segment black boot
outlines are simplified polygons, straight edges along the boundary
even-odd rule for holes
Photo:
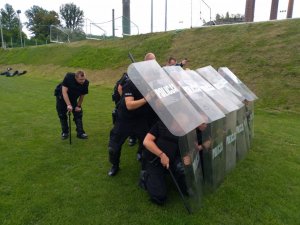
[[[76,129],[77,133],[77,137],[81,139],[87,139],[88,137],[88,136],[83,129],[83,125],[81,117],[80,119],[77,119],[79,118],[75,119]]]
[[[62,130],[61,137],[63,140],[68,138],[69,134],[69,129],[67,119],[63,118],[60,118],[60,121]]]
[[[119,169],[120,156],[120,152],[119,151],[115,151],[112,147],[109,146],[108,148],[109,158],[110,163],[113,165],[109,171],[108,174],[110,176],[114,176],[118,173]]]
[[[109,176],[114,176],[118,173],[119,169],[119,166],[117,165],[113,165],[109,172],[108,173]]]

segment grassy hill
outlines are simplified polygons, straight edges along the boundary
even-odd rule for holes
[[[300,19],[281,21],[202,28],[174,31],[128,37],[121,39],[102,41],[84,41],[61,45],[51,45],[40,47],[33,47],[21,49],[0,50],[0,68],[4,69],[9,66],[28,70],[31,76],[60,80],[66,72],[80,68],[86,70],[93,84],[102,84],[111,86],[116,79],[126,70],[130,62],[127,55],[130,50],[137,61],[142,60],[145,53],[150,51],[155,53],[160,64],[164,64],[169,56],[174,56],[179,59],[187,57],[190,61],[188,67],[192,69],[210,65],[216,68],[223,66],[227,66],[247,84],[261,99],[257,104],[261,107],[276,110],[282,110],[299,111],[300,94],[299,90],[300,84],[300,47],[299,43],[300,35]]]
[[[27,75],[11,78],[0,76],[1,119],[0,124],[0,224],[6,225],[43,224],[64,225],[101,224],[172,224],[277,225],[292,225],[299,224],[300,192],[300,108],[299,104],[300,100],[300,19],[282,21],[201,28],[143,35],[107,41],[84,41],[61,45],[54,44],[27,48],[0,50],[0,70],[4,70],[9,66],[15,69],[28,71]],[[255,137],[249,153],[225,179],[224,183],[213,194],[205,196],[202,209],[191,215],[187,214],[174,186],[169,182],[169,198],[165,207],[158,207],[148,202],[148,195],[137,186],[140,166],[135,159],[136,147],[123,146],[120,173],[114,178],[107,177],[107,172],[110,167],[108,160],[107,145],[111,122],[111,111],[113,107],[111,100],[111,92],[114,83],[127,68],[130,62],[127,56],[129,50],[138,61],[142,60],[146,52],[155,52],[159,64],[164,64],[170,55],[180,59],[187,57],[190,61],[188,67],[194,69],[209,65],[216,67],[227,66],[256,93],[259,98],[255,104]],[[90,139],[84,141],[76,139],[73,131],[73,144],[60,140],[60,131],[58,119],[55,110],[54,87],[68,71],[74,71],[78,69],[85,69],[92,84],[89,93],[85,98],[84,107],[84,125]]]

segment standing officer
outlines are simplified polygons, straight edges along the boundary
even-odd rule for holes
[[[55,90],[56,102],[56,108],[61,125],[62,130],[61,137],[63,139],[67,139],[69,135],[69,129],[67,119],[67,112],[72,112],[74,117],[74,121],[76,125],[77,137],[81,139],[87,139],[88,137],[83,128],[82,117],[83,115],[82,106],[84,95],[88,94],[88,90],[89,82],[86,78],[84,71],[78,71],[75,73],[67,73],[62,83],[57,86]]]
[[[108,145],[109,159],[110,163],[111,161],[112,166],[108,174],[110,176],[116,175],[119,170],[119,167],[121,151],[122,146],[126,139],[131,135],[135,135],[139,141],[139,151],[141,154],[143,146],[142,142],[143,142],[145,136],[150,128],[149,120],[155,117],[155,115],[151,116],[154,112],[150,106],[147,103],[145,99],[135,86],[132,81],[128,79],[128,81],[124,84],[123,89],[123,97],[118,108],[118,116],[113,128],[110,133],[109,146]],[[145,55],[145,60],[150,60],[155,59],[155,55],[153,53],[149,53]],[[142,166],[143,168],[143,161]]]

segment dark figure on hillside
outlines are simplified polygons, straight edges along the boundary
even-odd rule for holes
[[[176,58],[172,57],[170,57],[167,62],[166,66],[179,66],[183,67],[187,64],[188,60],[186,59],[183,60],[179,63],[178,64]]]
[[[9,72],[12,71],[12,68],[8,67],[6,71],[1,73],[0,74],[0,75],[4,75],[8,77],[12,77],[16,75],[20,76],[21,75],[25,74],[27,73],[26,69],[25,71],[18,72],[20,71],[17,70],[13,72]]]
[[[72,112],[74,117],[74,121],[76,125],[77,137],[81,139],[87,139],[88,137],[83,128],[83,124],[82,120],[83,114],[82,105],[85,95],[88,94],[88,90],[89,82],[86,78],[84,71],[79,71],[75,73],[67,73],[62,83],[61,83],[56,87],[54,95],[56,96],[56,108],[61,125],[62,130],[61,137],[63,139],[67,139],[69,135],[69,130],[68,123],[67,112]]]

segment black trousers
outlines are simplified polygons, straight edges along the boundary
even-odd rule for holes
[[[69,132],[68,121],[67,112],[68,112],[66,103],[65,102],[62,96],[56,96],[56,108],[58,116],[59,117],[63,133],[67,133]],[[77,133],[80,134],[84,133],[82,122],[83,112],[81,107],[81,111],[77,112],[75,110],[76,105],[77,107],[77,102],[75,101],[76,102],[71,102],[71,104],[73,108],[72,115],[73,113],[73,121],[75,122],[76,126]]]
[[[151,199],[162,203],[167,199],[167,190],[166,177],[169,173],[169,171],[164,167],[162,165],[159,157],[155,157],[155,158],[151,160],[147,160],[146,165],[146,187]],[[183,168],[183,166],[180,157],[179,157],[174,160],[174,161],[170,163],[170,165],[169,169],[171,169],[180,188],[183,193],[186,194],[187,190]]]
[[[146,121],[145,121],[141,119],[134,122],[123,121],[117,120],[114,125],[114,126],[110,132],[108,148],[109,154],[109,160],[113,165],[118,167],[120,163],[120,159],[122,146],[126,140],[129,136],[135,136],[138,140],[139,144],[139,148],[138,152],[142,152],[141,153],[145,151],[145,147],[143,145],[143,141],[147,133],[150,129]],[[145,165],[145,163],[143,159],[142,160],[142,169],[144,169]]]

